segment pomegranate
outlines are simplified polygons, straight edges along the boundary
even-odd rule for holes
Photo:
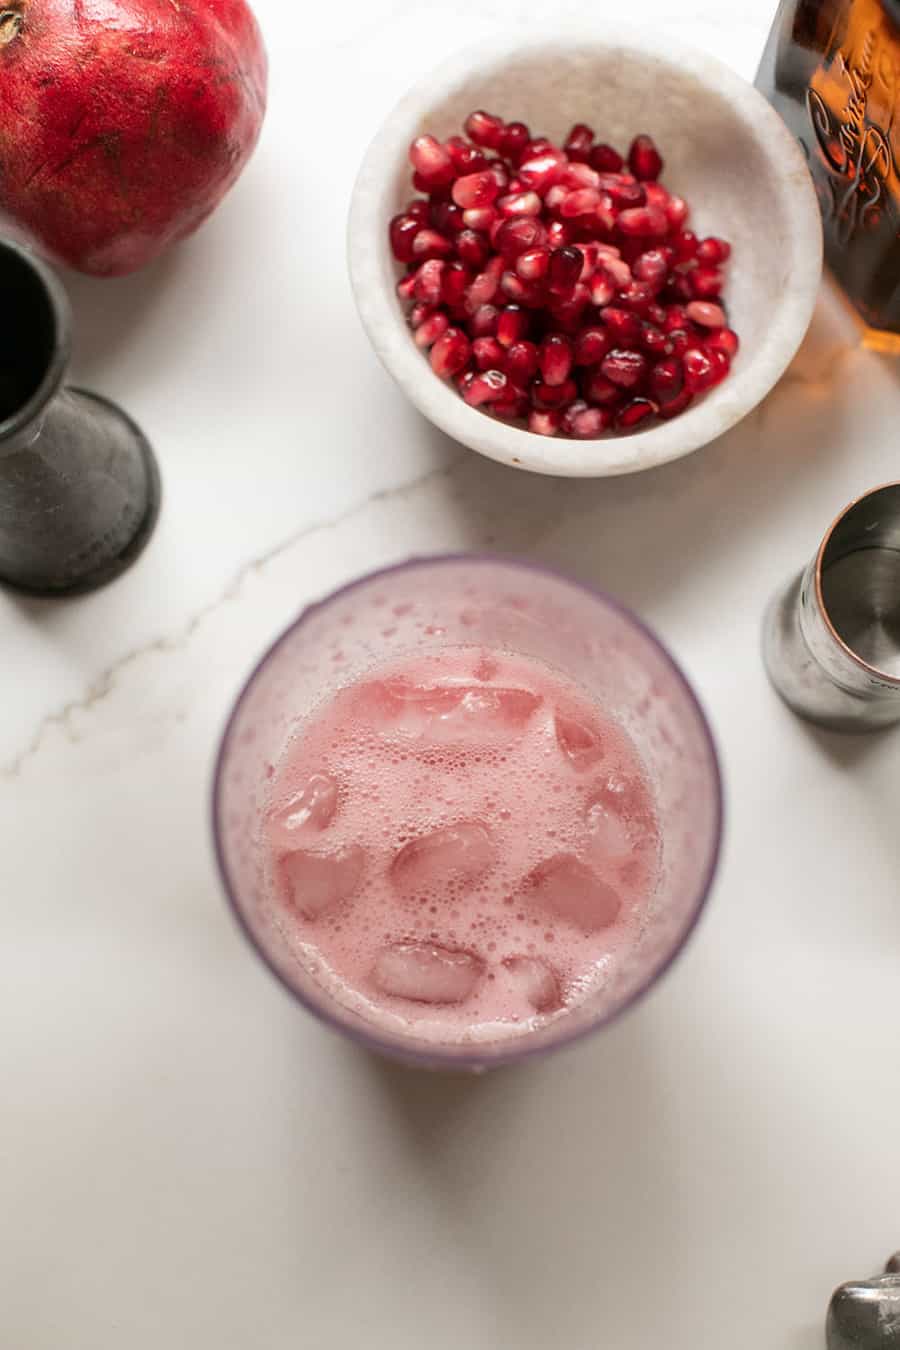
[[[535,435],[592,438],[611,430],[628,432],[655,418],[671,420],[726,377],[740,346],[721,297],[730,245],[718,236],[701,239],[685,228],[690,206],[658,182],[664,162],[650,136],[636,135],[626,155],[595,139],[594,129],[582,122],[573,126],[560,148],[525,126],[477,109],[464,122],[469,141],[454,135],[444,145],[433,135],[418,136],[409,149],[414,186],[428,196],[412,200],[389,224],[392,255],[408,270],[396,287],[418,347],[429,352],[433,372],[455,383],[466,403],[496,417],[523,422]]]
[[[97,276],[125,274],[145,265],[172,243],[191,233],[209,216],[238,177],[257,141],[265,110],[267,62],[258,26],[244,0],[0,0],[0,70],[4,107],[0,128],[0,211],[50,257]],[[409,225],[394,236],[401,254],[419,240]]]

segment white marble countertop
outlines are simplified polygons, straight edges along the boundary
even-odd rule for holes
[[[637,478],[586,484],[515,475],[461,450],[420,421],[375,361],[353,312],[344,265],[344,217],[354,170],[375,124],[417,71],[456,45],[585,6],[532,0],[353,0],[333,9],[256,0],[273,62],[271,110],[259,153],[230,201],[200,235],[145,274],[113,283],[66,278],[77,310],[76,379],[123,402],[154,439],[165,476],[164,514],[151,548],[126,578],[91,598],[50,605],[0,596],[0,793],[0,1342],[5,1350],[458,1350],[651,1350],[820,1350],[827,1295],[839,1280],[871,1274],[900,1242],[900,1074],[897,1061],[900,919],[899,736],[852,740],[815,733],[791,718],[767,686],[758,655],[759,620],[769,593],[810,554],[835,511],[865,487],[897,476],[898,366],[858,349],[854,327],[827,291],[793,369],[753,417],[691,459]],[[730,811],[724,866],[705,921],[671,976],[631,1015],[577,1050],[481,1081],[419,1076],[377,1063],[305,1017],[253,958],[226,912],[212,866],[207,805],[212,755],[229,702],[261,647],[306,601],[359,572],[416,552],[475,547],[524,552],[611,588],[655,625],[696,680],[722,744]],[[639,0],[646,21],[708,47],[752,77],[774,0]]]

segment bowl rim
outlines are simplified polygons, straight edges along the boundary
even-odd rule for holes
[[[347,230],[348,269],[357,310],[375,354],[409,399],[428,420],[461,444],[508,466],[556,476],[603,477],[645,470],[682,457],[726,432],[752,411],[778,381],[799,347],[812,318],[822,273],[822,224],[815,190],[800,146],[779,115],[755,87],[716,57],[695,47],[645,32],[629,24],[612,24],[603,28],[557,25],[548,30],[534,30],[526,40],[497,39],[458,51],[416,83],[393,108],[367,148],[352,191]],[[715,89],[730,102],[763,151],[780,197],[791,196],[790,256],[784,261],[791,278],[790,307],[776,307],[769,331],[758,351],[730,378],[682,416],[632,435],[589,440],[547,438],[499,421],[465,404],[453,387],[433,376],[412,340],[393,291],[380,276],[379,249],[371,244],[382,232],[376,217],[385,176],[438,102],[478,71],[487,73],[537,51],[546,59],[575,47],[581,56],[588,51],[631,51],[678,70]]]

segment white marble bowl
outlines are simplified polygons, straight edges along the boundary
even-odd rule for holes
[[[771,389],[795,354],[810,321],[821,272],[821,223],[813,187],[797,143],[772,108],[753,87],[711,56],[635,30],[605,26],[601,35],[591,30],[530,37],[526,46],[494,41],[455,56],[425,78],[393,110],[367,151],[354,190],[349,219],[349,268],[357,306],[375,352],[409,398],[430,421],[471,449],[511,466],[554,475],[596,477],[643,470],[683,456],[720,435],[750,412]],[[442,139],[459,131],[468,112],[480,106],[558,141],[576,120],[591,123],[600,138],[623,149],[638,131],[655,137],[666,162],[662,182],[692,204],[691,227],[701,234],[720,234],[734,244],[725,295],[742,346],[729,378],[679,417],[638,432],[592,440],[541,437],[465,405],[454,386],[438,379],[414,344],[394,288],[400,273],[387,244],[388,221],[412,195],[407,149],[413,137],[429,131]]]

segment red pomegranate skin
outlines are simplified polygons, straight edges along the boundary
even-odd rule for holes
[[[237,179],[256,144],[265,112],[267,63],[259,28],[245,0],[0,0],[0,211],[46,255],[93,275],[122,275],[142,267],[203,223]]]

